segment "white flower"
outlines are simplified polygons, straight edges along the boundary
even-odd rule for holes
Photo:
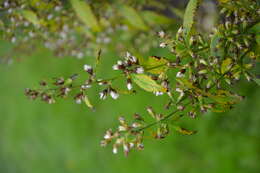
[[[9,7],[9,5],[8,1],[6,1],[5,0],[4,5],[5,8]]]
[[[131,56],[132,55],[128,52],[126,52],[126,58],[130,58]]]
[[[159,37],[164,38],[165,36],[165,32],[163,31],[159,31],[158,33]]]
[[[113,70],[119,70],[119,68],[117,64],[116,64],[112,66]]]
[[[176,91],[181,93],[182,91],[183,93],[183,90],[179,88],[176,88]]]
[[[134,147],[134,143],[130,142],[129,144],[130,148],[133,148]]]
[[[110,90],[110,94],[113,99],[117,99],[119,96],[119,95],[116,91],[112,90],[111,92]]]
[[[16,37],[12,37],[11,42],[14,43],[16,42]]]
[[[85,64],[84,66],[84,70],[87,71],[92,70],[92,67],[89,65]]]
[[[120,131],[126,131],[128,129],[124,126],[119,126],[118,129]]]
[[[83,89],[86,89],[91,88],[91,85],[85,84],[83,85],[81,85],[82,90]]]
[[[164,48],[168,45],[167,44],[163,42],[161,43],[160,43],[159,47]]]
[[[181,78],[185,76],[182,72],[177,72],[176,76],[177,78]]]
[[[136,73],[140,74],[143,73],[144,73],[144,71],[143,67],[139,67],[136,69]]]
[[[105,98],[106,100],[106,93],[102,92],[99,93],[100,99],[104,100]]]
[[[117,147],[113,147],[113,151],[112,149],[113,154],[117,154],[118,152],[118,151]]]
[[[178,30],[177,33],[178,35],[182,34],[183,30],[183,29],[182,25]]]
[[[158,96],[163,95],[163,92],[160,92],[158,91],[154,93],[157,97]]]
[[[127,89],[130,90],[132,89],[132,83],[128,82],[130,83],[127,83]]]
[[[48,20],[51,20],[53,17],[52,13],[51,15],[50,13],[47,17]]]
[[[117,63],[119,65],[123,65],[123,62],[120,60],[118,60]]]
[[[81,99],[76,99],[76,103],[78,104],[82,104],[80,103],[82,102]]]
[[[77,55],[77,58],[81,59],[82,57],[83,59],[84,54],[81,52],[80,51]]]

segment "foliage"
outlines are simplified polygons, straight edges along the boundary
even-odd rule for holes
[[[41,89],[26,89],[26,95],[32,99],[38,98],[49,103],[53,103],[59,98],[63,98],[72,95],[77,103],[85,102],[89,108],[93,108],[91,101],[87,98],[89,88],[95,85],[101,85],[100,99],[106,99],[109,95],[114,99],[118,99],[121,94],[133,94],[137,92],[134,88],[133,83],[146,91],[154,93],[156,96],[167,95],[168,99],[168,103],[165,107],[171,112],[167,114],[163,113],[158,113],[151,107],[146,108],[150,118],[136,113],[133,116],[133,120],[129,122],[123,117],[119,117],[119,127],[115,130],[111,129],[107,130],[101,143],[102,147],[113,142],[113,153],[118,153],[118,147],[123,146],[124,153],[127,155],[131,149],[144,149],[143,141],[148,129],[152,129],[154,138],[159,139],[165,138],[169,133],[171,129],[185,135],[193,135],[195,131],[185,129],[176,123],[182,119],[181,114],[195,118],[202,113],[210,111],[215,112],[221,112],[232,109],[239,101],[245,98],[232,90],[232,85],[235,85],[243,76],[249,81],[254,80],[260,82],[256,75],[252,74],[252,69],[259,61],[260,56],[259,51],[259,32],[258,28],[260,20],[259,18],[260,10],[258,1],[251,0],[235,1],[220,1],[219,6],[223,18],[216,27],[211,35],[202,35],[192,28],[194,21],[195,10],[197,6],[198,1],[191,0],[185,12],[183,25],[178,31],[175,38],[167,34],[162,31],[158,33],[161,40],[160,47],[164,48],[168,48],[172,56],[168,57],[162,57],[152,56],[145,60],[140,56],[136,57],[127,52],[125,58],[118,61],[112,68],[121,74],[108,79],[99,79],[96,68],[101,56],[101,50],[97,57],[97,62],[94,68],[89,65],[84,65],[84,69],[89,76],[84,82],[77,84],[77,76],[74,75],[68,78],[59,78],[55,79],[52,86],[51,82],[41,81]],[[117,81],[123,78],[126,84],[126,88],[118,86]],[[125,11],[132,11],[132,16],[136,16],[132,8]]]
[[[51,1],[45,0],[32,0],[28,1],[24,0],[5,0],[0,5],[0,35],[1,39],[9,41],[13,43],[13,51],[7,52],[5,56],[14,57],[17,55],[13,52],[18,52],[20,57],[22,53],[30,53],[36,42],[53,51],[56,56],[64,57],[65,56],[73,56],[78,58],[82,58],[86,56],[93,56],[98,49],[102,48],[103,52],[113,48],[119,52],[129,47],[129,41],[133,46],[136,42],[136,49],[145,52],[148,48],[153,46],[154,42],[150,41],[149,44],[144,45],[140,43],[141,38],[144,34],[146,40],[150,38],[152,40],[155,38],[152,31],[162,27],[166,28],[175,22],[173,20],[158,12],[148,10],[144,10],[145,7],[156,8],[155,6],[151,5],[154,0],[147,0],[148,3],[144,4],[143,2],[136,3],[136,0],[131,0],[124,3],[119,0],[109,2],[104,0],[98,1],[72,0],[65,1],[61,0],[55,0]],[[152,22],[146,20],[151,16],[156,19]]]

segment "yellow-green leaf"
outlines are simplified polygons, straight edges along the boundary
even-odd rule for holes
[[[194,18],[196,11],[197,8],[199,3],[199,0],[190,0],[186,8],[184,16],[183,26],[186,34],[189,34],[194,22]]]
[[[175,130],[180,133],[184,135],[192,135],[196,133],[196,131],[194,131],[188,130],[179,126],[173,126],[174,130]]]
[[[92,11],[90,5],[83,1],[77,0],[70,0],[72,6],[75,12],[79,18],[83,23],[94,31],[100,31],[101,29],[99,25],[98,21]]]
[[[37,16],[33,11],[29,10],[25,10],[21,11],[21,12],[24,18],[35,25],[39,25],[40,23],[40,22]]]
[[[229,70],[231,68],[232,60],[231,58],[229,58],[225,59],[222,63],[221,68],[221,73],[223,74]]]
[[[92,109],[94,108],[89,99],[85,94],[84,99],[84,101],[87,106]]]
[[[147,30],[148,28],[144,22],[143,20],[135,9],[129,6],[124,5],[120,7],[119,11],[121,14],[127,21],[132,27],[142,30]]]
[[[168,67],[167,66],[168,60],[165,59],[165,58],[154,56],[150,56],[147,61],[146,60],[145,67],[146,71],[154,74],[159,74],[164,73],[166,72]]]
[[[132,74],[131,77],[133,82],[134,82],[140,87],[145,90],[149,92],[166,92],[167,89],[160,85],[155,82],[150,76],[143,74]]]

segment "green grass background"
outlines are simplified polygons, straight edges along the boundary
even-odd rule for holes
[[[198,130],[198,133],[192,136],[185,136],[172,132],[165,140],[155,140],[151,139],[145,140],[145,151],[132,151],[127,159],[121,152],[117,155],[112,154],[111,147],[101,148],[99,144],[105,130],[116,125],[118,116],[123,115],[129,118],[135,112],[145,113],[145,106],[153,105],[158,112],[162,111],[162,104],[166,101],[164,97],[152,97],[150,93],[141,92],[134,96],[120,96],[120,99],[115,101],[110,98],[102,102],[98,98],[98,91],[92,90],[90,97],[96,107],[96,111],[92,112],[84,105],[76,105],[71,99],[61,100],[52,106],[39,101],[34,102],[27,99],[23,94],[25,88],[35,86],[39,80],[60,76],[68,76],[82,70],[83,64],[93,61],[94,57],[88,57],[82,60],[67,58],[61,59],[53,57],[51,53],[43,49],[28,57],[16,61],[11,65],[0,65],[0,173],[103,173],[188,173],[260,173],[260,88],[255,84],[242,81],[238,84],[236,89],[243,95],[247,96],[245,100],[229,112],[220,114],[208,113],[195,120],[185,118],[181,124],[191,129]],[[115,53],[102,54],[103,62],[100,67],[101,71],[100,76],[111,76],[111,66],[118,58]],[[6,49],[5,43],[1,42],[0,49]],[[154,54],[158,53],[157,50],[153,50]]]

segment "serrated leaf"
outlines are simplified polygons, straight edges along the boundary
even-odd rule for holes
[[[225,59],[222,63],[221,68],[221,73],[223,74],[229,70],[232,64],[232,59],[230,58]]]
[[[155,82],[150,76],[143,74],[132,74],[131,77],[132,81],[138,85],[140,87],[145,90],[149,92],[166,92],[167,89],[160,85]]]
[[[40,22],[37,16],[33,11],[29,10],[22,10],[21,12],[24,18],[35,25],[39,25],[40,23]]]
[[[137,11],[133,8],[129,6],[124,5],[120,7],[119,11],[121,14],[127,21],[132,27],[142,30],[148,30],[148,28],[141,17],[139,15]]]
[[[222,57],[224,54],[224,49],[222,47],[218,47],[219,43],[220,45],[221,36],[217,33],[214,35],[213,36],[211,40],[210,48],[211,56],[215,56],[215,57],[217,56]]]
[[[99,25],[98,20],[97,21],[96,17],[92,11],[90,5],[83,1],[77,0],[70,0],[72,6],[75,12],[79,18],[83,23],[94,31],[100,31],[101,29]]]
[[[164,58],[155,56],[150,56],[147,61],[146,60],[145,67],[146,71],[154,74],[158,74],[165,73],[167,71],[168,67],[166,65],[168,62],[169,61]]]
[[[147,23],[151,25],[160,24],[169,24],[173,22],[173,19],[171,19],[163,15],[157,13],[153,11],[143,11],[141,14],[143,18]]]
[[[186,8],[184,16],[183,26],[186,34],[189,34],[193,25],[194,21],[194,19],[197,7],[198,7],[199,1],[200,0],[190,0]]]
[[[184,135],[192,135],[196,133],[196,131],[194,131],[188,130],[179,126],[173,126],[174,130],[175,130],[180,133]]]

